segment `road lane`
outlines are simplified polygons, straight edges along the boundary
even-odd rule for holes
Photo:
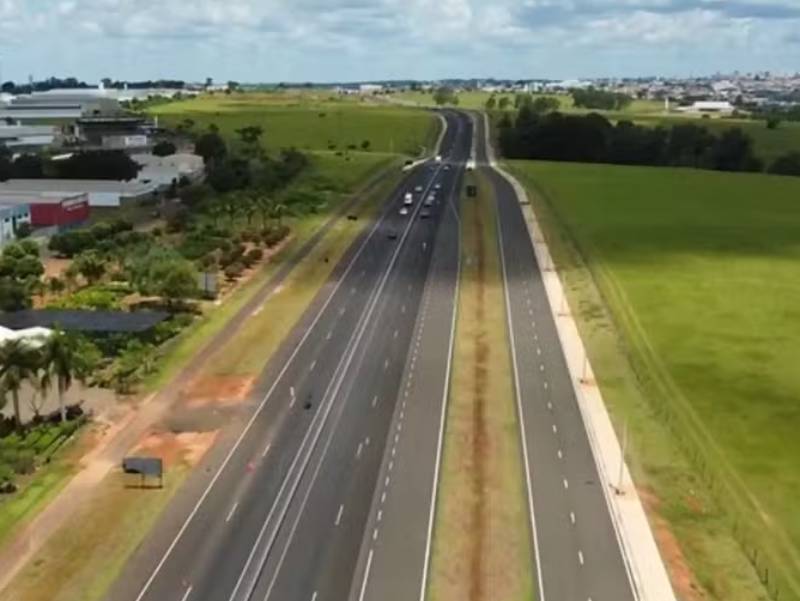
[[[579,408],[525,221],[513,188],[500,174],[490,168],[482,167],[491,183],[498,205],[498,224],[515,364],[521,428],[527,454],[526,459],[532,505],[532,524],[536,547],[537,569],[541,601],[579,600],[606,601],[634,601],[634,596]],[[483,120],[478,120],[478,163],[486,165],[486,154]]]
[[[163,599],[179,597],[188,586],[192,586],[192,598],[217,598],[221,591],[231,591],[243,564],[252,549],[260,525],[264,522],[299,450],[304,435],[321,414],[319,399],[334,373],[375,289],[377,276],[386,269],[389,255],[395,244],[388,240],[387,231],[399,228],[406,222],[396,214],[402,194],[409,186],[423,185],[430,181],[433,172],[424,167],[415,171],[395,193],[386,211],[370,233],[362,237],[343,263],[346,267],[337,270],[337,280],[326,286],[321,295],[328,295],[322,303],[316,300],[310,311],[318,311],[312,319],[307,315],[278,354],[281,363],[271,362],[262,381],[269,389],[250,419],[248,429],[229,455],[214,454],[204,469],[214,475],[213,485],[204,489],[195,484],[195,491],[205,495],[182,523],[170,514],[159,526],[152,542],[135,558],[111,595],[111,599]],[[228,522],[224,522],[233,502],[238,506]],[[452,143],[452,135],[447,133],[444,142],[445,149]],[[307,369],[313,361],[317,361],[312,372]],[[269,444],[270,453],[262,452]]]

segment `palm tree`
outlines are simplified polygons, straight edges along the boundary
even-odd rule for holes
[[[275,201],[264,193],[257,193],[255,197],[254,196],[255,205],[262,218],[262,227],[266,229],[267,221],[271,216],[275,202]]]
[[[80,359],[76,338],[57,328],[52,333],[44,342],[39,350],[41,359],[43,373],[39,381],[41,389],[45,391],[50,390],[52,378],[55,380],[58,396],[61,421],[66,421],[66,409],[64,403],[64,395],[71,387],[74,376],[82,379],[79,367]]]
[[[286,214],[287,210],[287,206],[282,203],[275,203],[272,208],[271,213],[272,218],[277,220],[279,228],[282,224],[282,217]]]
[[[38,363],[35,349],[30,340],[20,339],[8,339],[0,347],[0,392],[4,396],[10,393],[12,397],[15,421],[17,428],[21,428],[22,422],[20,410],[19,395],[20,390],[25,380],[35,381]]]

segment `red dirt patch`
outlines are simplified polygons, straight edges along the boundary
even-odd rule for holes
[[[213,444],[218,431],[200,433],[194,432],[173,433],[167,432],[154,432],[145,437],[135,448],[135,452],[144,453],[161,458],[167,466],[173,466],[180,462],[184,462],[190,466],[196,465],[205,453]]]
[[[238,404],[247,397],[254,383],[255,378],[238,376],[211,376],[199,378],[193,381],[183,394],[187,408],[197,408],[211,405],[226,407]]]
[[[678,598],[684,601],[702,601],[709,597],[707,593],[698,582],[685,557],[678,541],[670,529],[668,524],[658,512],[660,501],[653,492],[642,487],[638,492],[650,519],[656,541],[662,557],[666,564],[672,585]],[[694,501],[690,506],[694,509],[696,505],[702,512],[702,508],[694,497],[689,497]]]

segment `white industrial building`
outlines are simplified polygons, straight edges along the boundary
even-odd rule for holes
[[[43,149],[51,145],[56,141],[59,134],[59,128],[49,125],[6,125],[0,121],[0,146],[5,146],[11,150],[20,152]]]
[[[131,181],[51,179],[12,179],[0,183],[0,194],[9,193],[37,194],[42,196],[55,195],[61,196],[86,194],[88,198],[90,207],[118,207],[128,203],[153,199],[158,193],[159,186],[155,182]]]
[[[18,226],[24,223],[30,224],[30,207],[26,204],[20,204],[4,203],[0,202],[0,247],[16,239],[16,230]]]

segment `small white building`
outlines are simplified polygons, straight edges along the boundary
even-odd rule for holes
[[[161,157],[148,153],[130,155],[132,159],[142,166],[136,180],[143,183],[154,183],[161,188],[170,186],[173,181],[178,182],[183,176],[194,182],[202,179],[204,172],[204,159],[198,155],[187,153],[177,153],[172,155]]]
[[[714,114],[724,116],[729,116],[737,109],[729,101],[695,101],[692,105],[684,107],[678,107],[676,111],[693,114]]]
[[[53,144],[57,137],[59,131],[57,127],[49,125],[6,125],[0,122],[0,145],[4,145],[13,151],[18,149],[21,151],[45,148]]]
[[[8,243],[16,240],[16,230],[18,226],[24,223],[31,224],[30,208],[28,204],[5,203],[0,202],[0,247]]]

